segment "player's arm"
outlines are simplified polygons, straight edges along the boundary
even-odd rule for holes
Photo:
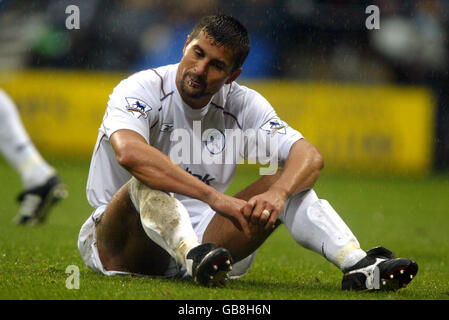
[[[324,164],[322,156],[313,144],[303,138],[295,142],[291,148],[282,170],[278,172],[272,180],[272,185],[264,192],[249,199],[248,203],[244,208],[244,216],[253,223],[260,224],[265,224],[267,229],[273,226],[277,218],[284,208],[286,200],[291,196],[305,190],[311,189],[314,185]],[[269,218],[264,217],[261,212],[266,209],[272,213]]]
[[[303,138],[293,143],[279,179],[274,183],[270,189],[276,189],[285,193],[286,198],[303,191],[313,188],[313,187],[319,176],[321,170],[324,166],[324,162],[323,158],[315,146],[304,138]]]
[[[247,222],[241,213],[242,207],[247,203],[243,200],[228,196],[221,193],[190,174],[177,165],[167,156],[155,148],[149,145],[141,135],[134,131],[123,129],[113,133],[110,138],[110,142],[115,152],[118,163],[131,173],[136,178],[151,188],[159,190],[181,194],[198,199],[207,203],[216,211],[232,219],[244,231],[248,234]]]

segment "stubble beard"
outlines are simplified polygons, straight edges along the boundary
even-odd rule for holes
[[[202,98],[202,97],[206,96],[206,88],[207,88],[205,80],[194,75],[194,74],[187,72],[182,78],[180,82],[180,88],[183,94],[188,97],[194,99]],[[195,81],[200,83],[202,87],[198,88],[193,88],[188,84],[189,80],[186,79],[190,76]],[[191,90],[188,89],[190,88]]]

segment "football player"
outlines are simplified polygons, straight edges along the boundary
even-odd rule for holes
[[[297,243],[320,254],[343,271],[342,289],[397,289],[406,286],[417,273],[417,262],[404,258],[396,259],[390,251],[381,247],[365,252],[351,231],[328,202],[319,198],[312,188],[323,166],[323,160],[318,150],[297,131],[279,118],[271,105],[261,94],[236,82],[250,48],[248,33],[243,25],[231,16],[217,15],[202,18],[187,37],[180,63],[137,72],[117,85],[110,96],[92,158],[87,187],[87,197],[94,210],[80,230],[78,246],[86,266],[106,275],[129,273],[163,277],[190,276],[205,286],[220,284],[227,278],[241,277],[247,272],[254,260],[257,249],[280,223],[284,224]],[[274,156],[282,168],[270,175],[265,175],[234,196],[224,195],[235,174],[237,160],[250,158],[252,148],[261,148]],[[267,136],[276,143],[253,143],[260,140],[242,139],[236,148],[227,137],[234,132],[244,132],[256,130],[258,136]],[[277,147],[273,151],[268,145]]]

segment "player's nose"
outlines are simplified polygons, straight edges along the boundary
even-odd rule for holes
[[[207,61],[203,61],[198,61],[194,69],[197,75],[201,76],[205,75],[207,71],[208,65]]]

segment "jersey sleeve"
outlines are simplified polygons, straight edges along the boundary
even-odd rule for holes
[[[269,158],[276,157],[280,163],[284,163],[288,156],[292,145],[297,141],[303,137],[301,133],[291,127],[283,120],[279,117],[269,102],[259,93],[251,89],[247,89],[245,96],[245,102],[243,126],[243,130],[255,130],[257,133],[257,145],[252,140],[252,145],[247,146],[247,150],[254,150],[248,152],[247,157],[251,158],[257,155],[259,161],[263,154]],[[256,146],[258,150],[254,152]]]
[[[139,82],[139,78],[135,76],[131,77],[122,81],[119,85],[115,87],[109,98],[105,115],[103,121],[102,127],[105,133],[108,138],[115,132],[122,129],[126,129],[134,131],[140,134],[149,144],[150,130],[153,124],[157,122],[158,112],[157,96],[158,91],[151,92],[151,88],[144,91],[142,84]]]

